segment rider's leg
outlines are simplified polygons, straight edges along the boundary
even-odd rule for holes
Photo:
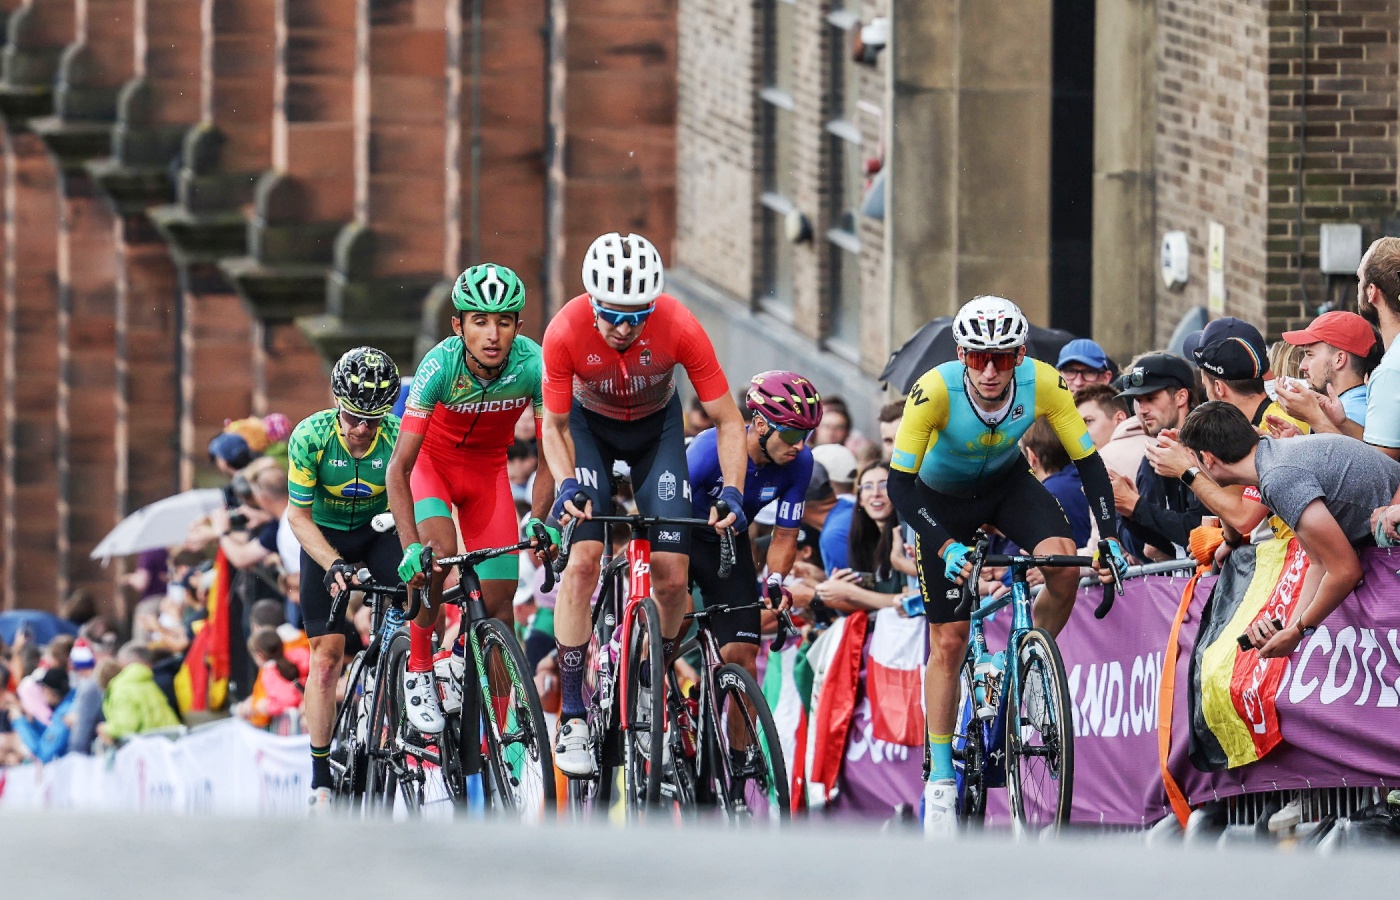
[[[652,593],[660,615],[661,632],[665,643],[666,660],[668,664],[674,658],[679,639],[685,629],[684,615],[693,609],[689,588],[689,559],[686,553],[653,552],[651,559]]]
[[[434,629],[440,613],[443,587],[449,572],[434,574],[430,581],[428,596],[429,602],[423,605],[410,626],[410,649],[408,665],[409,671],[422,672],[431,670],[434,651]],[[432,515],[417,522],[419,534],[424,547],[432,549],[435,559],[457,554],[457,535],[451,519],[445,515]]]
[[[336,709],[335,692],[340,675],[345,645],[344,634],[321,634],[310,639],[310,660],[304,695],[304,712],[312,750],[312,788],[330,787],[332,782],[329,764],[329,753]]]
[[[561,577],[555,609],[555,634],[558,647],[561,688],[561,719],[578,718],[585,714],[582,696],[584,658],[591,631],[591,599],[598,584],[603,543],[594,540],[573,543],[567,567]]]
[[[1046,567],[1041,570],[1045,579],[1045,585],[1034,604],[1032,615],[1035,625],[1045,629],[1053,636],[1058,635],[1068,621],[1074,605],[1080,574],[1078,567]],[[1042,541],[1036,545],[1033,551],[1034,555],[1074,555],[1076,549],[1071,538],[1052,537]]]
[[[968,621],[938,623],[930,622],[929,629],[930,652],[924,685],[928,732],[933,765],[929,777],[930,782],[954,777],[951,752],[951,739],[957,724],[959,692],[959,668],[965,658],[970,627]]]

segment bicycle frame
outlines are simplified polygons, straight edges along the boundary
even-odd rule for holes
[[[1006,644],[1008,662],[994,718],[988,724],[972,712],[969,727],[983,727],[983,740],[986,750],[982,776],[987,787],[1001,787],[1005,786],[1004,733],[1004,718],[1007,714],[1007,697],[1020,697],[1019,666],[1011,664],[1012,656],[1023,636],[1033,628],[1030,590],[1025,578],[1030,566],[1023,562],[1010,565],[1012,579],[1011,592],[971,612],[969,640],[964,662],[973,666],[988,650],[984,627],[985,619],[1007,606],[1012,606],[1012,621]]]

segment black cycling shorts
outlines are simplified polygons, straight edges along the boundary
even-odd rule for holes
[[[709,535],[697,534],[691,542],[689,567],[691,584],[699,589],[703,605],[707,607],[723,604],[752,604],[760,598],[756,569],[747,534],[737,535],[734,540],[735,560],[729,577],[723,580],[718,577],[721,547],[718,537],[711,531]],[[720,647],[731,643],[760,644],[761,611],[754,607],[749,609],[725,613],[711,620],[712,630]]]
[[[1071,527],[1057,500],[1040,483],[1025,465],[1018,465],[991,491],[979,497],[957,498],[935,491],[919,479],[915,479],[919,503],[955,540],[971,546],[977,530],[985,524],[993,525],[1016,545],[1030,551],[1047,538],[1060,537],[1072,540]],[[938,547],[924,548],[922,540],[916,540],[916,556],[920,586],[928,621],[938,623],[970,620],[970,608],[959,615],[955,612],[960,604],[961,589],[944,577],[944,561],[937,556]]]
[[[370,524],[348,531],[320,526],[321,533],[344,561],[358,567],[367,567],[378,584],[399,585],[397,567],[403,554],[396,534],[376,532]],[[301,553],[300,598],[305,630],[310,638],[344,630],[345,603],[341,605],[335,628],[327,630],[327,620],[333,603],[324,583],[326,571],[302,549]]]
[[[575,450],[575,477],[598,515],[611,514],[610,477],[616,460],[628,463],[634,496],[641,514],[663,517],[686,518],[693,517],[681,402],[675,395],[661,411],[635,421],[625,422],[592,413],[575,401],[570,413],[570,430]],[[690,543],[689,528],[654,528],[649,538],[653,552],[687,553]],[[585,521],[578,526],[573,539],[579,541],[603,541],[602,524]]]

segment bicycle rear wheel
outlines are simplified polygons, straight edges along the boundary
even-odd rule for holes
[[[958,792],[956,812],[959,822],[972,827],[980,827],[984,821],[987,796],[985,768],[987,761],[986,739],[988,728],[976,714],[976,704],[973,691],[974,679],[974,662],[967,658],[961,668],[959,686],[958,724],[953,738],[953,756],[958,775]]]
[[[1019,696],[1007,696],[1005,739],[1008,798],[1015,831],[1056,830],[1069,823],[1072,803],[1073,777],[1073,722],[1064,663],[1055,641],[1045,630],[1038,628],[1025,632],[1014,651]]]
[[[790,792],[780,738],[769,707],[755,679],[740,664],[728,663],[717,669],[713,685],[713,708],[705,714],[714,716],[708,730],[715,751],[708,766],[717,798],[728,818],[773,824],[789,819],[791,814]]]
[[[464,689],[479,690],[482,699],[481,712],[484,728],[485,783],[488,803],[504,811],[516,814],[526,821],[540,821],[555,804],[554,770],[547,726],[530,670],[515,636],[498,619],[487,619],[474,626],[481,666],[477,685],[463,685]]]
[[[627,811],[631,814],[640,813],[644,808],[656,805],[659,801],[664,748],[665,686],[662,639],[659,614],[651,598],[644,598],[631,608],[627,644],[628,681],[625,687],[627,703],[623,741],[623,758]]]
[[[338,803],[344,808],[353,808],[364,798],[369,756],[368,751],[369,722],[374,694],[371,669],[365,664],[366,653],[361,650],[351,661],[346,681],[345,698],[338,708],[333,728],[330,759],[333,780],[332,789]]]

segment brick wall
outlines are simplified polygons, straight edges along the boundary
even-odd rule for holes
[[[1379,225],[1396,212],[1397,200],[1397,32],[1400,28],[1400,0],[1273,0],[1270,4],[1270,160],[1268,180],[1268,330],[1275,334],[1311,318],[1317,306],[1328,299],[1344,299],[1354,306],[1355,282],[1349,278],[1328,279],[1319,272],[1319,225],[1330,222],[1362,223],[1365,243],[1377,236]],[[1301,205],[1299,195],[1299,158],[1302,162]]]
[[[1190,308],[1207,304],[1207,260],[1208,222],[1215,221],[1225,225],[1225,313],[1264,324],[1265,240],[1269,213],[1264,179],[1268,163],[1269,33],[1264,0],[1167,0],[1157,6],[1157,236],[1178,229],[1186,232],[1191,246],[1190,278],[1186,287],[1169,291],[1157,279],[1157,344],[1164,344],[1179,318]]]

